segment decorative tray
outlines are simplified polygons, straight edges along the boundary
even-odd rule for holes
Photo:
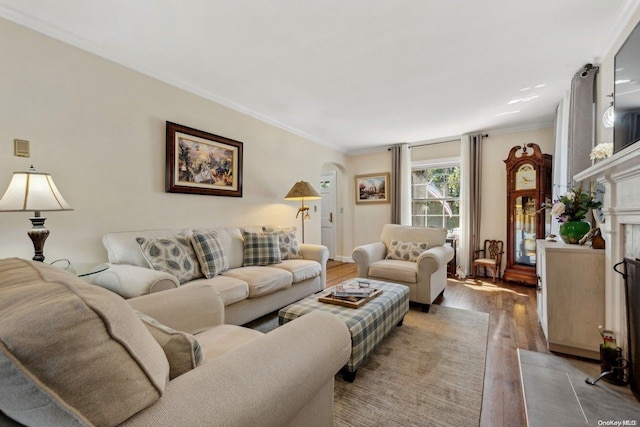
[[[376,289],[370,296],[366,297],[335,297],[331,292],[325,295],[318,298],[318,301],[322,302],[356,309],[358,308],[370,300],[383,293],[382,289]]]

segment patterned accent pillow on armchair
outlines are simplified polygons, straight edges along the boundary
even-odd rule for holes
[[[395,240],[391,240],[386,259],[398,260],[416,262],[421,253],[430,248],[427,242],[406,242]]]

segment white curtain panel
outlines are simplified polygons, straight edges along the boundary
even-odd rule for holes
[[[469,252],[467,249],[471,240],[471,221],[470,217],[471,207],[471,200],[470,196],[471,188],[471,182],[469,176],[471,162],[470,135],[463,135],[461,139],[460,164],[461,170],[460,207],[460,229],[458,257],[459,263],[465,274],[469,274],[471,270],[470,266],[471,262],[469,258]]]

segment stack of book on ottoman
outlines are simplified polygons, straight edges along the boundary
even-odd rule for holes
[[[382,290],[378,290],[371,287],[369,281],[359,280],[348,280],[332,288],[330,293],[319,298],[319,301],[340,305],[353,308],[356,308],[382,293]]]

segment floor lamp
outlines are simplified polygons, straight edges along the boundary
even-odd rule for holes
[[[37,173],[32,165],[28,172],[15,172],[5,193],[0,200],[0,212],[13,212],[34,211],[34,216],[30,218],[33,227],[27,232],[33,243],[35,252],[33,260],[42,262],[45,258],[43,254],[43,249],[45,241],[49,235],[49,231],[44,225],[46,218],[41,216],[41,211],[64,211],[73,210],[64,199],[54,183],[50,173]]]
[[[321,199],[321,197],[311,185],[310,183],[303,181],[298,181],[294,185],[285,197],[285,200],[290,200],[301,201],[301,205],[296,215],[296,218],[302,213],[301,223],[302,221],[302,243],[304,243],[305,236],[304,227],[305,221],[310,221],[309,207],[304,204],[305,200],[314,200]]]

